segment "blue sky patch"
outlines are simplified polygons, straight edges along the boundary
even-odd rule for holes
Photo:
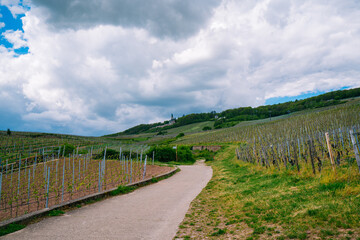
[[[23,26],[21,18],[25,16],[24,14],[20,14],[15,17],[17,18],[14,18],[12,14],[8,8],[6,6],[0,5],[0,12],[1,16],[0,18],[0,22],[2,22],[6,25],[2,28],[0,28],[0,45],[2,45],[9,49],[13,48],[13,44],[7,41],[3,34],[5,32],[8,30],[12,30],[14,31],[19,30],[23,32]],[[23,48],[15,49],[15,53],[20,54],[27,54],[28,52],[28,48],[26,47],[21,47]]]
[[[278,97],[270,98],[266,100],[265,105],[269,105],[281,103],[298,100],[300,100],[316,96],[326,93],[325,91],[314,91],[316,92],[311,92],[302,94],[297,96],[282,97]],[[346,86],[339,89],[337,90],[344,90],[350,88],[349,86]],[[335,91],[338,89],[334,89],[330,91]],[[328,91],[326,92],[331,92],[329,91]]]

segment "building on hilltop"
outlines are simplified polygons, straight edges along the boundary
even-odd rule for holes
[[[173,116],[173,114],[171,114],[171,118],[169,122],[169,125],[171,125],[175,123],[176,121],[176,120]]]

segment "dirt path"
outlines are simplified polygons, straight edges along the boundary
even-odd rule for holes
[[[172,239],[175,235],[178,227],[185,215],[191,202],[200,192],[206,185],[212,175],[212,168],[201,163],[193,166],[181,166],[181,171],[170,178],[148,186],[139,189],[129,194],[115,197],[68,212],[64,216],[49,218],[35,224],[29,226],[22,230],[6,236],[0,239],[152,239],[156,240],[167,239]]]

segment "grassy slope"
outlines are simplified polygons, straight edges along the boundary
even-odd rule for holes
[[[168,133],[169,134],[175,134],[184,133],[186,134],[191,133],[202,132],[204,127],[208,126],[212,128],[213,128],[214,124],[214,122],[212,121],[205,121],[207,122],[203,122],[191,124],[175,128],[166,130]]]
[[[124,135],[112,138],[110,136],[109,139],[116,139],[125,143],[151,144],[160,144],[169,139],[174,138],[178,135],[178,134],[183,133],[187,135],[194,134],[204,131],[202,129],[206,126],[213,128],[214,124],[214,122],[212,121],[209,121],[205,122],[195,123],[175,128],[166,130],[165,129],[166,133],[165,135],[157,135],[156,136],[157,132],[153,133],[145,133],[133,135]],[[161,128],[159,128],[160,132]]]
[[[235,146],[232,145],[218,154],[213,162],[208,163],[213,167],[214,174],[212,179],[207,186],[193,202],[177,233],[177,237],[187,239],[312,239],[360,239],[360,178],[358,174],[354,175],[352,180],[341,178],[337,180],[324,173],[322,177],[315,177],[289,172],[280,172],[274,169],[266,169],[238,161],[234,155]]]
[[[188,139],[195,139],[198,137],[202,137],[207,136],[218,133],[229,131],[248,126],[260,124],[264,124],[272,122],[284,120],[288,118],[295,117],[299,115],[309,114],[312,113],[326,111],[330,109],[338,108],[340,106],[345,106],[343,105],[338,105],[321,108],[309,109],[280,116],[258,120],[249,121],[245,121],[241,122],[233,127],[229,128],[217,129],[209,131],[201,131],[206,126],[213,127],[215,122],[211,121],[190,124],[172,129],[164,130],[167,132],[165,135],[157,136],[157,132],[153,133],[146,133],[130,135],[123,135],[115,137],[107,137],[104,139],[115,139],[121,141],[125,143],[146,144],[161,144],[166,141],[175,137],[180,133],[185,133],[186,136],[176,140],[171,144],[189,144]],[[353,99],[347,99],[343,101],[351,104],[355,104],[360,102],[360,98]],[[205,144],[202,142],[198,144]],[[159,127],[159,132],[161,129]]]

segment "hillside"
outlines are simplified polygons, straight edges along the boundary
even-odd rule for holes
[[[213,111],[209,113],[194,113],[178,118],[174,124],[170,125],[168,121],[150,124],[141,124],[133,127],[122,132],[106,135],[106,137],[115,137],[127,135],[132,135],[148,133],[159,133],[172,129],[196,123],[203,122],[212,121],[213,125],[212,127],[216,129],[232,127],[242,122],[256,120],[260,120],[268,118],[280,116],[305,110],[337,105],[346,102],[346,99],[352,98],[360,96],[360,88],[354,88],[354,89],[334,91],[305,99],[270,105],[260,106],[255,108],[249,107],[243,107],[225,110],[220,113]]]

